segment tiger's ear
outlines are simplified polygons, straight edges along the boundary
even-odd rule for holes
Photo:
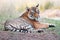
[[[35,6],[38,7],[40,5],[38,4]]]
[[[26,6],[26,10],[29,11],[31,9],[27,7]]]

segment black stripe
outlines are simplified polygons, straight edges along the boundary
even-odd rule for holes
[[[11,24],[10,26],[14,29],[11,30],[12,31],[14,30],[14,33],[15,31],[20,30],[12,26]],[[14,30],[15,29],[15,30]]]

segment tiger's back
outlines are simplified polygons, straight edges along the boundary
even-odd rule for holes
[[[29,23],[27,23],[29,22],[22,18],[15,18],[17,19],[6,20],[5,24],[4,25],[6,31],[10,30],[11,31],[21,31],[21,29],[30,29],[31,28],[32,30],[32,25]]]

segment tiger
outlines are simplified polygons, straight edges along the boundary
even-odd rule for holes
[[[36,6],[33,6],[29,8],[29,7],[26,7],[26,11],[22,15],[17,18],[13,19],[6,20],[6,22],[4,23],[4,29],[5,31],[24,32],[25,33],[25,32],[30,32],[30,33],[34,30],[39,29],[42,27],[42,28],[48,28],[48,27],[51,27],[51,25],[48,25],[43,27],[43,26],[41,26],[41,24],[39,23],[39,18],[41,17],[39,16],[40,12],[38,8],[39,4],[37,4]],[[54,27],[54,24],[53,27]],[[44,24],[43,25],[44,25]],[[39,25],[39,26],[38,25]],[[37,27],[38,26],[38,27]]]

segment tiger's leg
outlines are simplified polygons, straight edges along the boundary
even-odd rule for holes
[[[4,26],[4,31],[10,31],[17,32],[15,31],[19,32],[19,30],[11,25],[6,25],[8,26]]]
[[[47,28],[51,27],[55,27],[55,25],[46,23],[42,23],[36,22],[34,24],[35,29]]]
[[[20,29],[20,32],[24,33],[28,33],[28,30],[26,29]]]

